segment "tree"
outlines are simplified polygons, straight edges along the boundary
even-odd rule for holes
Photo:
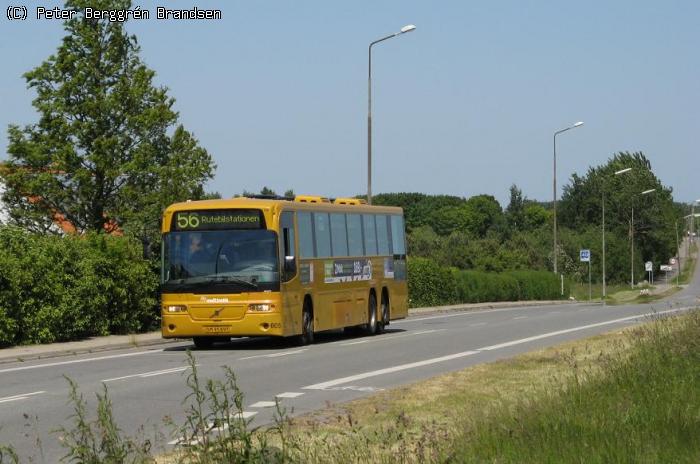
[[[275,196],[277,195],[275,191],[273,189],[269,188],[266,186],[265,186],[261,189],[260,194],[261,195],[271,196]]]
[[[289,189],[285,191],[284,196],[285,197],[290,198],[294,198],[295,196],[294,190],[293,189]]]
[[[510,188],[510,201],[506,209],[506,218],[509,228],[513,231],[522,229],[525,221],[525,199],[522,194],[522,191],[514,183]]]
[[[640,152],[618,152],[604,165],[590,168],[585,176],[573,175],[570,184],[565,186],[561,202],[560,225],[576,230],[583,230],[595,226],[600,227],[602,219],[602,204],[605,197],[606,241],[611,243],[612,250],[615,237],[620,242],[629,241],[631,227],[634,227],[634,243],[618,247],[619,257],[614,255],[615,251],[606,249],[606,257],[610,263],[619,258],[620,262],[627,260],[627,268],[629,272],[630,247],[635,247],[637,255],[656,263],[664,263],[675,254],[675,235],[674,224],[680,213],[674,205],[671,188],[665,187],[653,173],[650,161]],[[654,193],[641,196],[641,192],[655,188]],[[629,168],[632,170],[623,174],[615,175],[618,171]],[[611,264],[611,275],[616,271]],[[632,212],[634,208],[634,223],[632,223]]]
[[[37,91],[33,104],[39,114],[39,122],[21,128],[15,125],[9,126],[9,162],[1,175],[7,188],[3,198],[9,206],[12,222],[34,230],[48,230],[57,214],[70,221],[78,232],[101,231],[117,227],[142,234],[145,229],[157,230],[158,219],[165,206],[176,201],[199,198],[204,195],[203,184],[212,177],[215,166],[209,154],[183,126],[177,124],[179,114],[173,110],[174,99],[168,96],[167,88],[153,86],[154,72],[146,67],[139,57],[140,49],[136,37],[125,32],[123,23],[105,20],[85,20],[78,14],[63,24],[67,33],[55,54],[24,76],[29,87]],[[130,0],[69,0],[64,8],[80,12],[87,6],[107,10],[130,9]]]

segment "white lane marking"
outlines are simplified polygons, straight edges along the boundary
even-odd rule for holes
[[[245,360],[259,358],[272,358],[290,355],[297,354],[301,353],[309,349],[299,349],[301,350],[289,351],[285,351],[281,352],[250,356],[241,358],[238,360]]]
[[[648,317],[658,316],[693,309],[692,307],[684,307],[669,310],[649,313],[611,320],[548,333],[526,338],[489,346],[472,351],[467,351],[411,363],[386,368],[331,380],[303,387],[301,389],[322,390],[353,381],[428,365],[460,358],[480,353],[480,352],[494,350],[528,342],[554,336],[617,323]]]
[[[517,317],[513,317],[513,320],[525,319],[529,317],[527,316],[515,316]]]
[[[477,323],[474,323],[469,325],[469,327],[477,327],[487,325],[487,323],[485,322],[481,322]]]
[[[235,419],[247,419],[254,416],[259,412],[256,411],[243,411],[239,413],[237,413],[231,418]]]
[[[90,358],[78,359],[77,360],[65,361],[35,365],[10,368],[0,370],[0,373],[5,373],[48,367],[67,365],[87,362],[121,358],[161,352],[165,349],[158,349],[156,350],[150,350],[141,352],[121,354]]]
[[[425,334],[445,331],[448,329],[432,329],[426,330],[406,333],[398,335],[391,335],[387,336],[375,337],[358,341],[351,342],[345,343],[341,343],[340,346],[348,346],[367,343],[371,342],[388,341],[399,338]]]
[[[296,398],[303,395],[305,394],[301,392],[285,392],[276,395],[277,398]]]
[[[353,345],[364,344],[369,342],[369,340],[360,340],[362,341],[358,341],[346,343],[342,343],[339,345],[344,346],[348,346]]]
[[[274,407],[277,403],[273,401],[259,401],[249,406],[252,408],[263,408]]]
[[[15,401],[20,400],[28,399],[28,397],[46,393],[46,391],[39,391],[35,392],[27,393],[0,398],[0,403]]]
[[[122,380],[130,378],[144,378],[161,375],[173,373],[180,372],[184,371],[190,368],[189,366],[180,367],[148,372],[144,373],[134,374],[113,378],[106,379],[100,380],[105,383],[113,381]],[[198,366],[198,364],[195,365]]]
[[[320,390],[356,380],[360,380],[372,377],[414,368],[465,357],[478,353],[478,351],[464,351],[466,352],[457,353],[450,355],[425,360],[391,367],[363,373],[355,375],[332,380],[303,387],[303,389]]]
[[[556,307],[561,305],[530,305],[532,306],[526,306],[502,308],[498,308],[482,310],[476,310],[472,311],[466,310],[454,310],[458,312],[451,312],[447,314],[442,314],[431,316],[412,318],[407,318],[391,322],[392,325],[413,322],[436,319],[473,315],[487,314],[491,313],[530,309],[542,309],[548,306]],[[580,303],[576,304],[567,304],[570,306],[577,307],[586,305],[584,303]]]
[[[650,316],[659,315],[680,311],[682,309],[674,309],[672,310],[662,311],[655,313],[631,316],[582,326],[547,333],[494,345],[489,346],[477,349],[480,351],[488,351],[508,347],[541,339],[578,331],[585,330],[591,328],[599,327],[632,320]]]

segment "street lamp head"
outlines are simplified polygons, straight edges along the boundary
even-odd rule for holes
[[[628,172],[632,170],[632,168],[624,168],[626,169],[619,170],[614,173],[614,175],[620,175],[624,173]]]
[[[644,191],[639,194],[641,195],[646,195],[656,191],[655,187],[654,189],[649,189]]]
[[[416,29],[416,26],[412,24],[410,24],[401,28],[400,33],[406,33],[412,31]]]
[[[575,127],[579,127],[585,124],[584,123],[583,121],[582,121],[578,121],[580,122],[576,122],[572,127],[577,128]]]

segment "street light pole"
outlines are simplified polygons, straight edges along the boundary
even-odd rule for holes
[[[367,149],[367,161],[368,165],[367,172],[367,203],[372,204],[371,178],[372,160],[372,119],[371,78],[372,56],[372,48],[374,45],[402,34],[412,31],[416,29],[416,25],[405,25],[399,32],[392,34],[371,42],[368,48],[368,113],[367,122],[368,126],[367,139],[368,148]]]
[[[585,124],[581,121],[580,121],[564,129],[555,132],[553,136],[553,271],[556,275],[558,273],[557,258],[557,203],[556,160],[556,136],[571,129],[579,127]]]
[[[603,303],[605,303],[606,295],[606,256],[605,233],[605,180],[604,178],[602,189],[602,282],[603,286],[602,291],[602,297]],[[615,176],[623,174],[632,170],[632,168],[624,168],[626,169],[619,170],[614,173]]]

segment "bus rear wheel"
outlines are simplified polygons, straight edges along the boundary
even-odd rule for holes
[[[364,327],[364,333],[367,335],[372,335],[376,334],[378,330],[377,313],[377,305],[376,296],[372,292],[369,297],[368,306],[368,321]]]
[[[390,319],[389,310],[389,304],[387,292],[383,292],[382,295],[380,310],[381,308],[381,321],[378,322],[377,329],[377,333],[385,333],[386,328],[389,324],[389,317]]]

